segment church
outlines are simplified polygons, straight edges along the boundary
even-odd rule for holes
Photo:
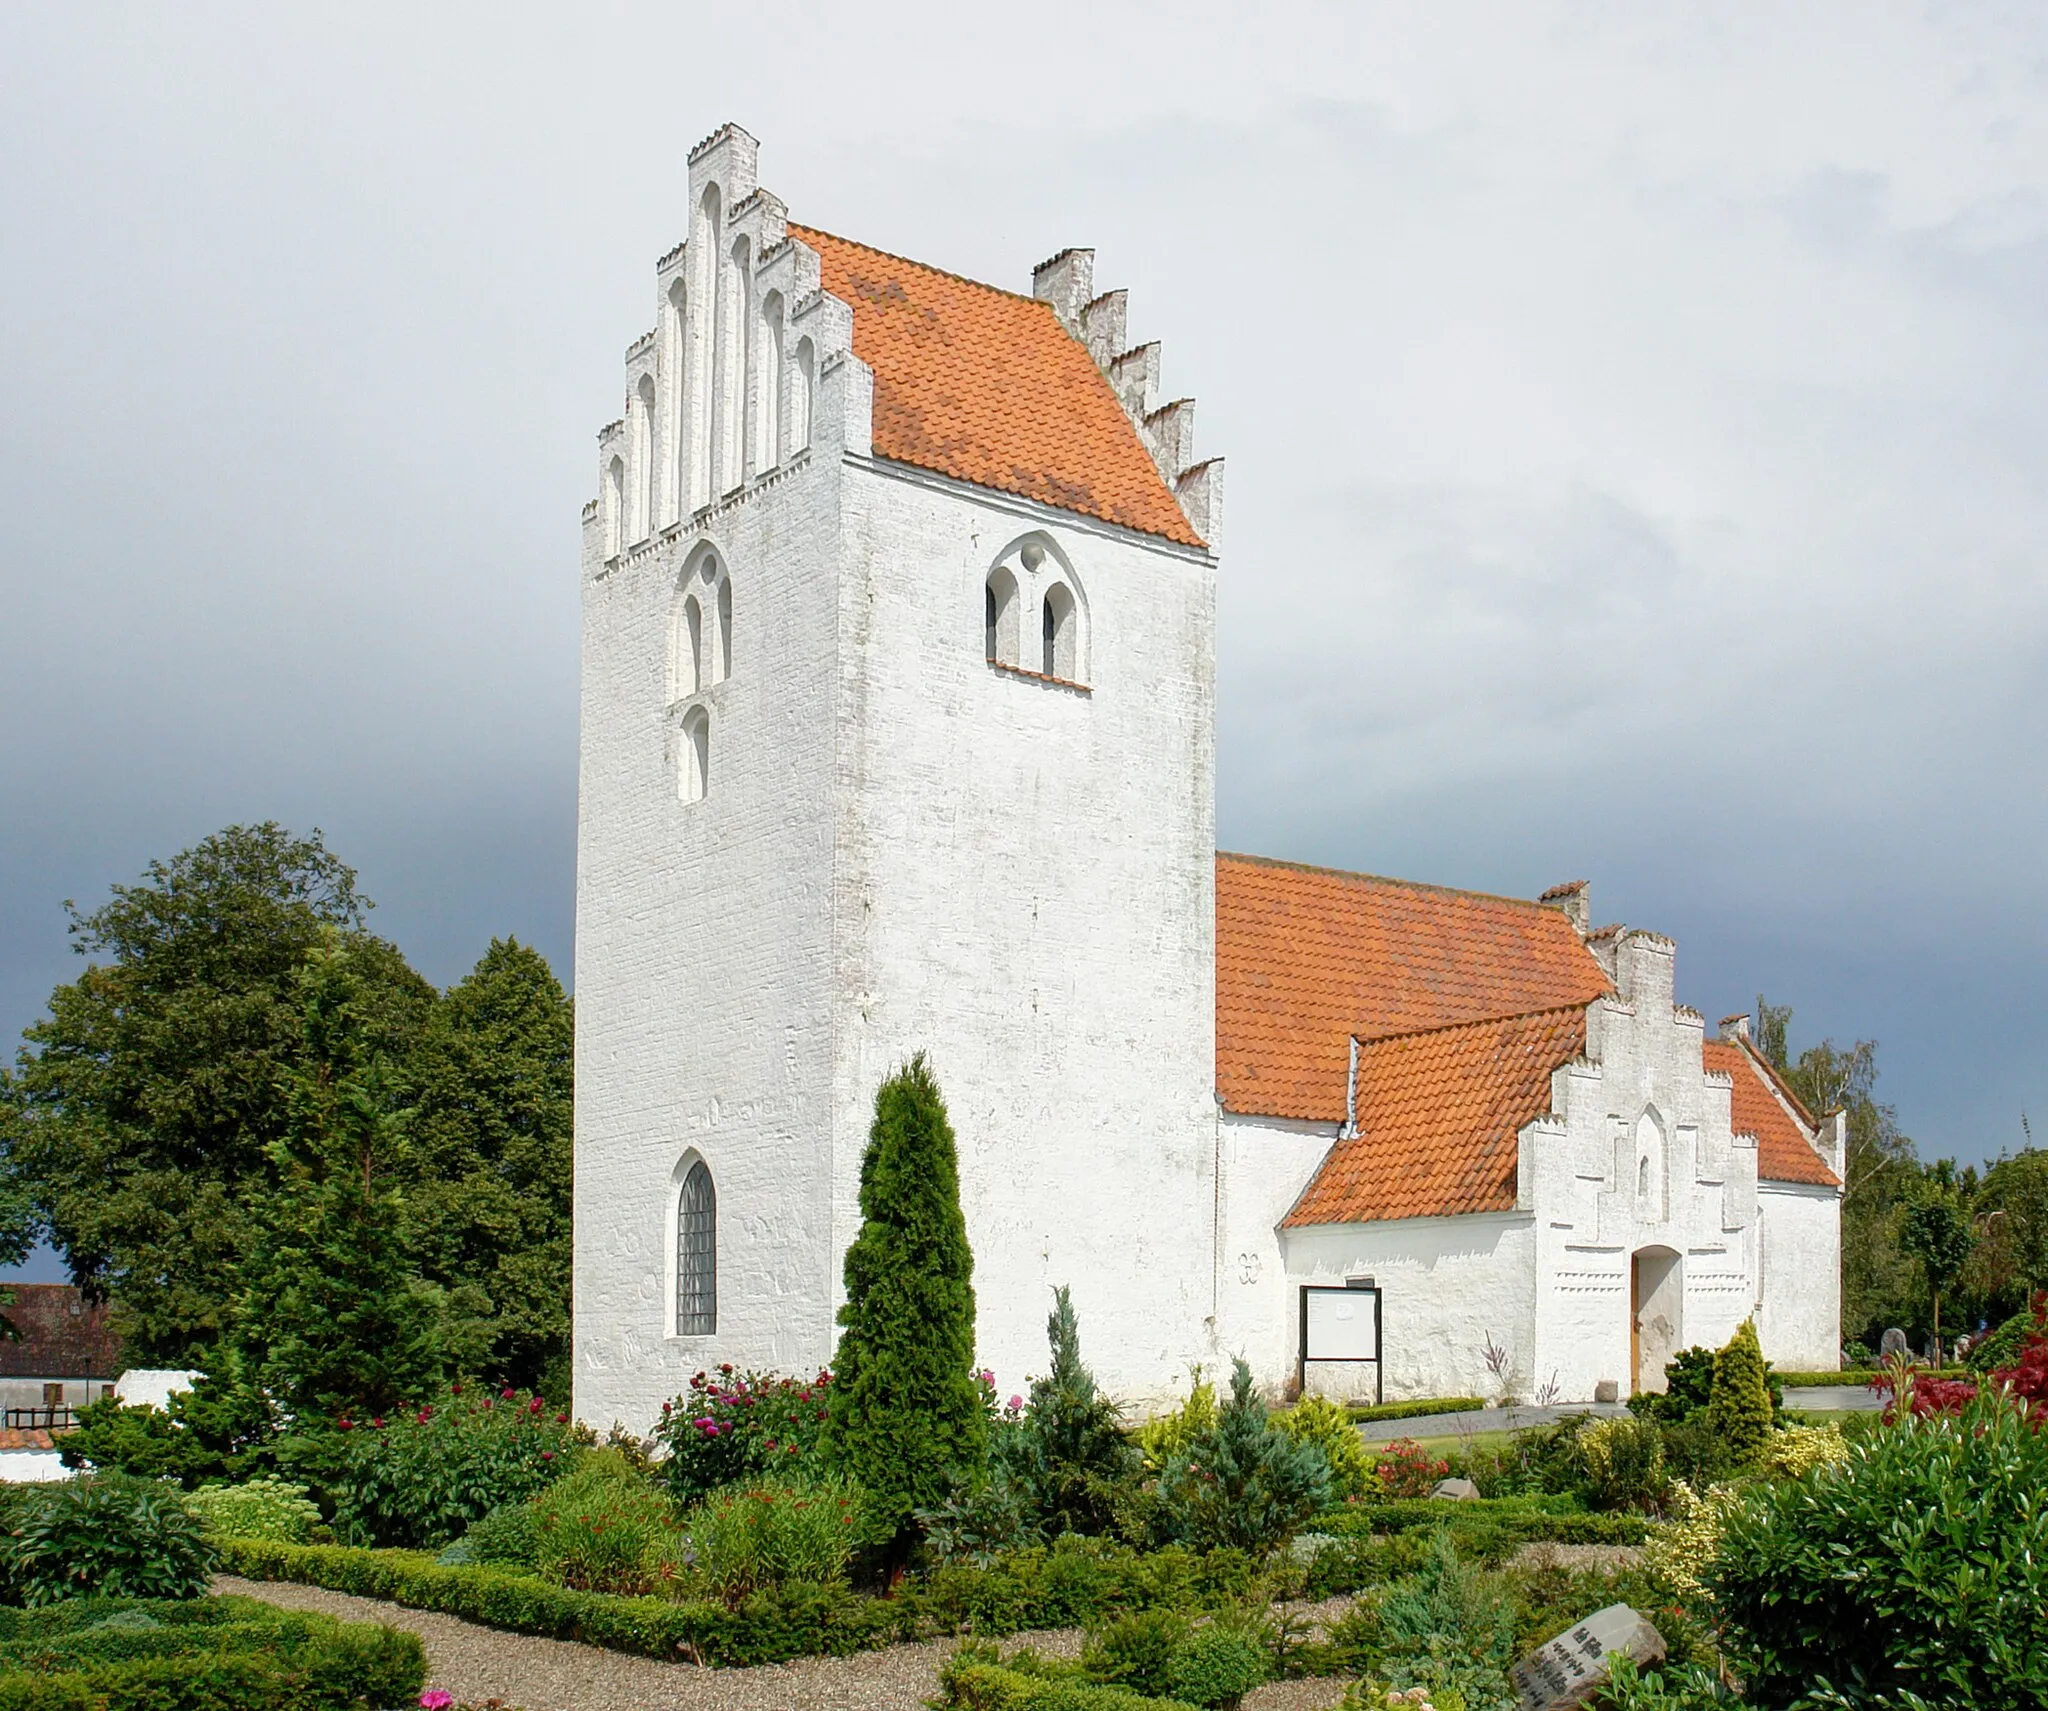
[[[1222,464],[1195,455],[1193,401],[1158,397],[1159,347],[1128,342],[1126,294],[1095,289],[1090,250],[1063,251],[1013,294],[798,224],[757,178],[758,143],[730,124],[689,154],[687,236],[656,263],[654,325],[625,350],[624,414],[598,434],[597,497],[582,514],[574,1326],[577,1414],[644,1430],[696,1371],[721,1364],[801,1373],[829,1364],[875,1089],[915,1052],[929,1054],[957,1131],[983,1362],[1006,1395],[1043,1367],[1050,1290],[1071,1286],[1091,1367],[1138,1414],[1240,1353],[1268,1389],[1387,1399],[1485,1393],[1592,1401],[1658,1386],[1667,1355],[1755,1320],[1768,1358],[1804,1369],[1837,1365],[1843,1118],[1805,1110],[1733,1019],[1716,1029],[1674,999],[1674,943],[1650,931],[1596,924],[1582,882],[1522,900],[1219,852],[1214,839],[1215,659]]]

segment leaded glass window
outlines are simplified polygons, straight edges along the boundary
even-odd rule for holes
[[[681,1190],[677,1231],[677,1295],[676,1330],[678,1335],[707,1335],[716,1332],[716,1196],[711,1174],[701,1159],[691,1165]]]

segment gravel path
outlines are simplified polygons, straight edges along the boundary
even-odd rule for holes
[[[483,1627],[455,1618],[295,1583],[252,1581],[221,1575],[214,1590],[251,1596],[288,1608],[316,1610],[346,1619],[386,1623],[419,1634],[427,1649],[428,1684],[474,1704],[494,1697],[525,1711],[921,1711],[937,1690],[939,1668],[958,1642],[950,1640],[895,1646],[846,1658],[811,1658],[783,1665],[711,1670]],[[1329,1711],[1343,1700],[1344,1682],[1315,1680],[1272,1683],[1247,1697],[1244,1711]],[[1029,1644],[1045,1655],[1074,1656],[1081,1645],[1078,1629],[1014,1636],[1004,1647]]]

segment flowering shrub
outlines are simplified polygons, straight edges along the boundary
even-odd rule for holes
[[[1377,1460],[1377,1473],[1387,1497],[1399,1499],[1428,1497],[1437,1482],[1449,1475],[1449,1461],[1429,1456],[1413,1439],[1403,1437],[1384,1446]]]
[[[655,1438],[666,1453],[662,1468],[677,1503],[689,1504],[721,1486],[770,1474],[794,1477],[814,1471],[819,1436],[825,1421],[831,1374],[823,1369],[810,1381],[756,1372],[737,1373],[729,1363],[710,1373],[697,1372],[686,1393],[665,1404]]]
[[[307,1487],[264,1475],[239,1485],[209,1484],[192,1493],[186,1501],[213,1535],[304,1543],[320,1518],[319,1507],[308,1498]]]
[[[674,1508],[664,1492],[633,1471],[616,1451],[593,1452],[582,1467],[544,1492],[533,1504],[532,1561],[536,1573],[570,1589],[629,1595],[647,1594],[673,1579],[673,1567],[680,1545]]]
[[[751,1594],[794,1584],[824,1585],[841,1580],[861,1532],[861,1503],[853,1489],[832,1480],[759,1482],[730,1486],[714,1493],[687,1517],[685,1525],[695,1578],[735,1606]]]
[[[574,1451],[593,1437],[535,1395],[512,1390],[473,1392],[457,1384],[431,1403],[390,1418],[338,1420],[340,1455],[333,1490],[336,1532],[345,1542],[435,1549],[463,1533],[472,1523],[503,1503],[533,1496],[570,1471]]]

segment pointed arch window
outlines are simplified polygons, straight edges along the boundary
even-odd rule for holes
[[[676,1334],[687,1336],[713,1335],[717,1327],[717,1249],[715,1188],[707,1165],[700,1159],[691,1164],[680,1190],[677,1220],[676,1291]]]
[[[602,505],[602,525],[604,540],[604,556],[608,559],[617,557],[622,550],[625,520],[624,513],[626,498],[626,473],[623,459],[615,455],[607,464]]]
[[[704,707],[698,705],[685,714],[680,727],[677,778],[678,797],[682,802],[691,803],[702,800],[708,794],[709,772],[709,716]]]

